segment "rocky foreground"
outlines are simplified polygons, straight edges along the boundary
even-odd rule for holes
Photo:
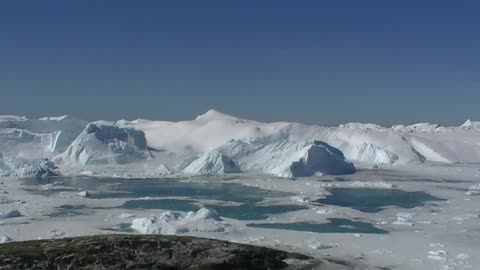
[[[94,236],[49,240],[38,240],[22,242],[16,242],[0,245],[0,269],[173,269],[295,269],[341,269],[353,269],[348,263],[330,260],[320,261],[304,255],[255,246],[227,242],[218,240],[190,237],[155,235],[100,235]]]

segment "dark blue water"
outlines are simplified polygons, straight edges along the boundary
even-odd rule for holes
[[[444,201],[446,200],[427,193],[419,191],[413,192],[404,191],[399,189],[383,189],[361,188],[334,188],[329,190],[331,194],[323,199],[317,200],[317,202],[328,205],[333,205],[346,207],[350,207],[357,210],[368,213],[373,213],[381,211],[386,207],[390,206],[394,206],[402,208],[413,208],[419,206],[423,206],[431,202],[440,201]]]
[[[374,226],[370,223],[358,222],[346,219],[334,218],[331,218],[328,223],[321,223],[319,224],[303,222],[295,223],[271,223],[249,224],[246,226],[258,228],[280,229],[284,230],[303,231],[319,233],[352,233],[375,234],[387,234],[388,231],[378,228]]]

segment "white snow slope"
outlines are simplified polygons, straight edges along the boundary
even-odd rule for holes
[[[177,171],[192,173],[207,173],[258,172],[279,175],[288,175],[288,167],[302,157],[302,146],[315,141],[321,141],[341,151],[348,160],[360,165],[379,165],[383,164],[404,165],[428,162],[461,163],[480,163],[480,123],[468,120],[463,125],[456,127],[443,127],[433,124],[424,123],[407,126],[397,125],[389,128],[371,124],[352,123],[333,127],[313,126],[287,122],[265,123],[239,118],[211,110],[193,120],[176,122],[141,120],[130,121],[122,120],[115,123],[99,122],[90,123],[90,127],[97,127],[94,132],[88,133],[87,122],[66,116],[36,119],[14,116],[0,116],[0,153],[7,159],[35,160],[46,158],[62,161],[59,166],[66,164],[77,166],[92,164],[120,164],[143,160],[150,156],[148,149],[152,148],[165,150],[153,159],[159,166],[163,163]],[[248,152],[244,158],[226,151],[232,144],[231,140],[249,142]],[[265,147],[279,152],[273,154],[252,149],[255,139],[259,139]],[[271,156],[278,156],[277,163],[265,163]],[[261,170],[252,169],[260,164]]]

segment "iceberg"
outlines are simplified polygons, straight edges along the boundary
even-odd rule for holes
[[[209,153],[206,154],[195,160],[188,166],[184,170],[184,172],[206,174],[228,173],[228,171],[256,174],[272,175],[282,177],[300,177],[311,176],[317,174],[347,174],[355,172],[355,167],[351,162],[347,161],[341,151],[323,142],[318,141],[308,142],[299,142],[284,140],[270,142],[270,138],[262,138],[251,140],[233,140]]]
[[[59,176],[60,174],[56,165],[50,160],[46,159],[29,161],[30,160],[18,159],[10,159],[6,160],[0,160],[0,171],[2,176],[7,176],[23,178],[34,177],[43,177],[41,178]]]
[[[62,155],[60,159],[66,163],[84,166],[89,165],[123,164],[135,161],[146,159],[150,154],[144,132],[133,128],[124,127],[120,127],[114,124],[98,123],[90,123],[74,141]]]
[[[207,208],[203,208],[195,212],[190,212],[186,214],[182,213],[183,212],[169,211],[165,212],[158,217],[136,218],[132,221],[131,228],[143,234],[157,234],[174,235],[195,232],[224,232],[229,225],[224,223],[220,216],[213,210]]]

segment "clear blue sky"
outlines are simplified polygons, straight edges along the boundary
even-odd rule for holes
[[[0,113],[33,116],[68,114],[87,119],[129,119],[142,118],[175,120],[188,119],[211,108],[244,117],[266,121],[283,120],[322,124],[334,124],[353,121],[372,122],[385,124],[427,121],[445,124],[459,124],[467,118],[480,119],[480,1],[383,0],[373,1],[320,1],[244,0],[240,1],[178,0],[165,1],[81,0],[74,1],[2,0],[0,6]]]

